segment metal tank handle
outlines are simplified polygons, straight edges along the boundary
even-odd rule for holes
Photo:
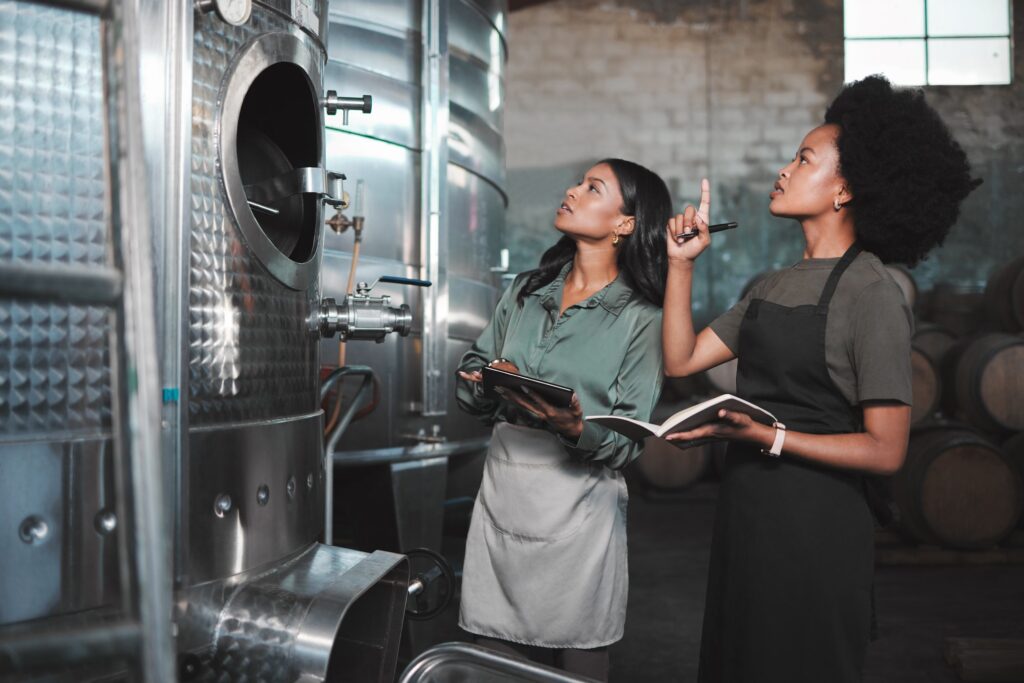
[[[444,557],[435,551],[425,547],[408,550],[404,554],[409,558],[411,567],[413,558],[423,557],[433,565],[428,569],[418,573],[410,580],[407,591],[411,604],[407,604],[406,614],[409,619],[418,621],[432,619],[444,611],[451,601],[455,591],[456,579],[451,566]],[[430,605],[429,587],[435,583],[439,585],[440,596],[436,604]]]
[[[297,194],[316,194],[331,206],[345,208],[348,203],[344,193],[343,182],[346,178],[344,174],[331,171],[318,167],[299,167],[265,180],[244,186],[244,191],[249,204],[260,210],[276,212],[270,205]]]
[[[335,90],[328,90],[325,97],[322,101],[322,105],[325,109],[328,115],[333,115],[340,109],[343,115],[343,125],[349,125],[349,111],[359,111],[363,113],[371,113],[373,105],[372,95],[365,94],[360,97],[339,97]]]

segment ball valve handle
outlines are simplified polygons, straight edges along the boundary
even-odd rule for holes
[[[412,327],[412,314],[409,305],[391,306],[388,294],[378,297],[370,296],[370,292],[377,283],[405,284],[424,287],[432,285],[429,281],[395,276],[382,276],[371,284],[359,282],[355,294],[348,294],[339,305],[334,298],[322,299],[318,319],[318,327],[322,337],[331,337],[337,334],[344,340],[372,340],[381,344],[387,335],[394,332],[404,337],[408,335]]]

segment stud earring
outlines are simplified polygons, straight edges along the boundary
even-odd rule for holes
[[[616,232],[613,236],[612,243],[613,246],[617,246],[620,241],[620,237]]]

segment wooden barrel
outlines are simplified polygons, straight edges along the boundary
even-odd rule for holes
[[[928,355],[915,347],[911,348],[911,358],[913,398],[911,418],[912,425],[918,423],[933,415],[939,409],[941,397],[941,381],[938,366]]]
[[[677,491],[686,488],[700,479],[707,470],[711,456],[711,444],[682,449],[662,439],[650,438],[645,441],[644,450],[634,464],[644,483],[653,489]]]
[[[1003,442],[1002,447],[1003,452],[1013,466],[1015,466],[1018,475],[1024,484],[1024,432],[1018,432],[1007,439]],[[1018,527],[1024,528],[1024,513],[1018,520]]]
[[[948,351],[956,344],[957,338],[951,331],[933,323],[922,322],[915,325],[915,330],[912,341],[913,345],[927,356],[934,364],[939,365]]]
[[[711,389],[716,395],[725,393],[736,394],[736,376],[738,365],[738,359],[733,359],[705,371],[705,376]]]
[[[948,283],[938,283],[930,294],[925,318],[929,321],[941,325],[960,337],[975,333],[986,325],[983,290],[969,286],[961,286]]]
[[[993,333],[980,336],[970,343],[956,363],[955,392],[959,414],[981,430],[995,432],[1024,431],[1024,338],[1002,333]]]
[[[999,268],[989,280],[985,290],[985,307],[989,320],[999,329],[1011,332],[1016,332],[1024,329],[1024,255]]]
[[[1019,477],[999,448],[974,431],[956,427],[941,427],[912,433],[904,467],[890,481],[891,494],[899,511],[898,524],[902,531],[918,541],[959,549],[973,549],[989,547],[999,542],[1014,528],[1024,504],[1024,492]]]
[[[887,264],[885,268],[893,278],[903,293],[905,299],[909,307],[913,310],[918,296],[918,288],[913,276],[909,270],[899,265]]]

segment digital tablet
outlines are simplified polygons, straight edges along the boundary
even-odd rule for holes
[[[535,392],[555,407],[565,408],[570,406],[574,390],[567,387],[551,383],[535,378],[490,367],[484,367],[482,371],[484,394],[490,398],[502,398],[493,390],[497,387],[503,387],[519,391],[525,386],[532,392]]]

